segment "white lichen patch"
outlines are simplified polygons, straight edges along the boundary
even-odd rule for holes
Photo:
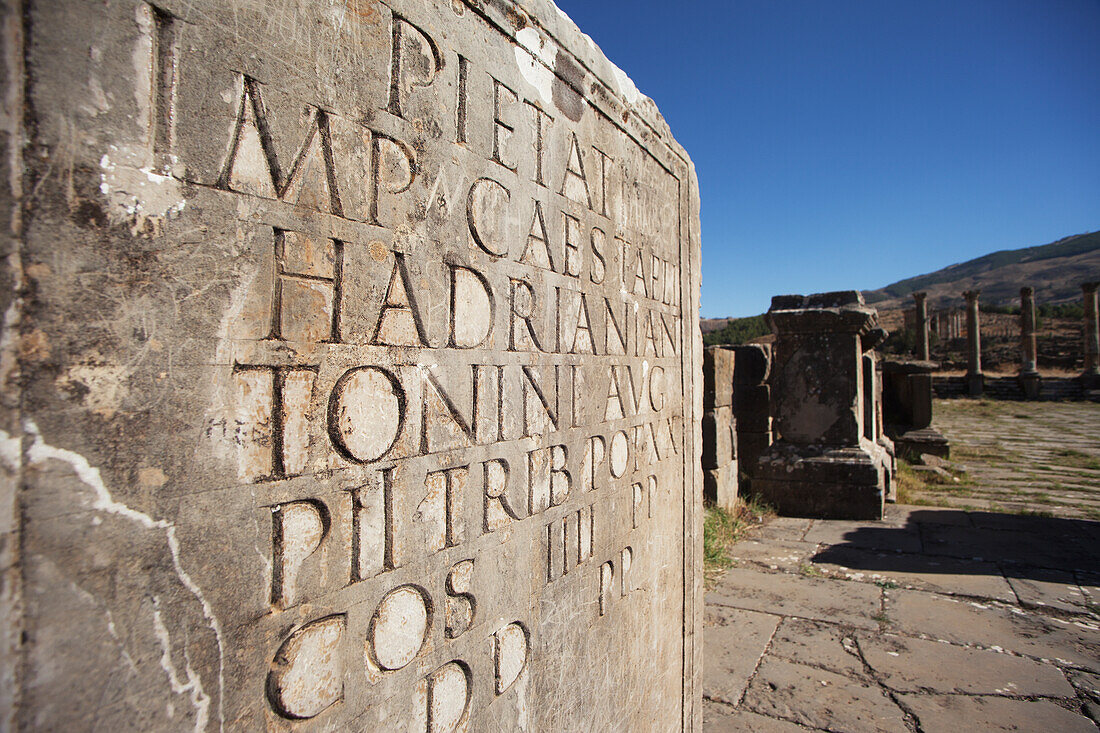
[[[82,364],[71,367],[58,378],[58,387],[70,392],[78,387],[83,394],[83,405],[97,415],[110,418],[119,410],[128,392],[127,383],[128,372],[123,366],[111,365]]]
[[[549,106],[553,106],[553,84],[555,76],[552,70],[557,50],[552,41],[542,36],[535,28],[529,26],[520,30],[516,35],[516,39],[519,44],[514,49],[517,67],[525,80],[537,90],[542,101]]]
[[[112,223],[131,223],[135,232],[144,231],[147,224],[151,224],[155,233],[159,231],[164,220],[173,218],[183,211],[186,205],[181,182],[164,172],[159,172],[149,165],[147,150],[137,151],[111,146],[111,150],[100,158],[100,190],[108,202],[107,215]]]

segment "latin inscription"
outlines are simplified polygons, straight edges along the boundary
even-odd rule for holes
[[[507,694],[529,676],[539,632],[538,602],[517,595],[519,587],[548,598],[574,587],[579,624],[607,623],[656,577],[661,560],[645,557],[654,518],[683,511],[658,475],[680,476],[685,459],[679,181],[573,92],[567,109],[441,43],[427,24],[386,10],[387,82],[369,115],[307,99],[292,100],[245,72],[235,76],[224,157],[205,186],[241,200],[241,225],[262,245],[250,303],[233,326],[243,336],[232,360],[234,423],[219,426],[234,441],[239,478],[263,501],[270,533],[269,572],[262,578],[272,615],[287,614],[281,642],[272,653],[265,694],[272,713],[289,720],[314,718],[368,689],[413,700],[405,724],[422,731],[462,731],[486,702]],[[178,72],[175,19],[156,11],[154,149],[170,146]],[[426,109],[446,109],[425,145]],[[502,571],[517,577],[503,589],[485,580]],[[276,124],[294,113],[299,125]]]

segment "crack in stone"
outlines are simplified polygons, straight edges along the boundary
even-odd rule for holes
[[[34,440],[26,451],[29,464],[41,463],[51,459],[60,461],[69,465],[80,480],[95,492],[92,509],[114,514],[134,522],[148,529],[164,530],[177,577],[199,602],[209,626],[215,634],[219,656],[219,696],[218,709],[220,730],[224,730],[224,646],[223,633],[219,622],[200,588],[182,566],[180,546],[174,525],[165,520],[157,520],[114,499],[107,488],[98,468],[92,466],[85,457],[73,451],[49,445],[44,440],[34,420],[26,420],[24,424],[24,432]]]

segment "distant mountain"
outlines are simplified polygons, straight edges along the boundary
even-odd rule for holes
[[[981,289],[981,302],[993,305],[1018,304],[1020,287],[1034,286],[1037,304],[1056,303],[1080,300],[1082,282],[1100,280],[1100,231],[1068,237],[1046,245],[996,252],[930,273],[902,280],[877,290],[864,291],[864,298],[881,310],[912,307],[912,292],[927,291],[930,307],[939,308],[963,304],[962,291],[974,289]]]

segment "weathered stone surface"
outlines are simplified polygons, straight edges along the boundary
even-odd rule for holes
[[[728,407],[709,409],[703,413],[702,430],[703,447],[702,460],[704,469],[724,467],[735,459],[735,426],[733,417],[732,408]]]
[[[918,717],[923,731],[957,731],[962,720],[969,729],[987,731],[1056,731],[1067,733],[1094,733],[1096,726],[1092,721],[1045,700],[1033,701],[1016,700],[999,697],[978,697],[955,695],[901,695],[900,700]]]
[[[1095,623],[1077,619],[1070,621],[1017,613],[1012,609],[989,604],[957,600],[922,592],[906,590],[887,590],[886,612],[892,629],[907,635],[924,635],[929,638],[961,644],[979,644],[988,648],[997,647],[1028,656],[1051,660],[1093,671],[1100,671],[1100,661],[1096,656],[1096,640],[1100,630]]]
[[[972,561],[940,556],[931,556],[910,552],[864,550],[855,546],[833,545],[811,557],[815,564],[853,579],[865,582],[895,583],[900,586],[935,592],[994,599],[1009,602],[1017,600],[1015,593],[995,563]]]
[[[941,433],[931,427],[933,391],[931,373],[936,366],[935,362],[884,360],[882,366],[883,408],[886,434],[893,440],[897,455],[912,461],[923,454],[932,454],[946,458],[950,452],[948,441]]]
[[[814,521],[809,519],[793,517],[773,517],[764,526],[754,529],[752,538],[765,538],[785,541],[800,542]]]
[[[732,405],[735,367],[735,352],[728,348],[720,346],[712,346],[704,349],[703,360],[704,408],[710,410],[715,408],[728,407]]]
[[[742,424],[737,422],[737,454],[743,471],[751,477],[760,456],[767,452],[772,443],[772,436],[770,429],[762,432],[753,432],[743,429]],[[764,421],[770,425],[770,420]]]
[[[1082,613],[1086,611],[1089,600],[1079,585],[1074,574],[1066,571],[1046,569],[1010,567],[1006,576],[1021,604],[1038,608],[1048,607],[1071,613]]]
[[[727,705],[718,702],[704,701],[703,716],[703,729],[709,733],[742,733],[749,730],[755,733],[797,733],[806,729],[801,726],[779,719],[768,717],[750,712],[730,709]]]
[[[739,563],[752,563],[764,566],[770,569],[786,569],[797,568],[809,559],[817,548],[815,544],[793,541],[744,539],[737,542],[731,556]]]
[[[845,624],[866,629],[878,628],[878,623],[873,619],[880,611],[880,590],[874,586],[846,581],[817,578],[806,578],[784,574],[769,573],[749,568],[733,568],[724,574],[719,585],[707,594],[706,603],[799,617]]]
[[[1091,543],[1068,532],[1057,534],[1042,532],[1042,526],[1033,524],[1030,531],[1007,532],[1002,530],[940,526],[929,526],[921,533],[926,552],[962,558],[1013,563],[1034,567],[1072,570],[1077,569],[1087,570],[1095,567],[1095,561],[1089,550]]]
[[[720,507],[727,509],[733,509],[736,504],[739,489],[736,462],[730,462],[725,467],[703,470],[704,498],[708,501]]]
[[[893,732],[906,729],[904,714],[874,682],[856,680],[816,668],[779,660],[766,659],[745,695],[745,706],[752,711],[770,716],[783,718],[815,728],[856,733],[871,731]]]
[[[780,617],[768,614],[719,606],[711,606],[705,611],[704,646],[704,677],[703,694],[705,698],[735,705],[740,702],[743,693],[780,621]]]
[[[917,526],[897,526],[886,523],[878,524],[870,524],[866,522],[842,521],[815,521],[805,534],[804,540],[808,542],[825,543],[836,546],[862,548],[872,550],[900,552],[920,552],[922,548],[921,533]]]
[[[940,642],[886,635],[862,639],[860,647],[864,658],[885,685],[896,691],[915,692],[930,690],[942,693],[958,693],[1023,696],[1074,697],[1074,690],[1056,667],[1004,653],[966,648]]]
[[[994,525],[993,515],[894,505],[882,521],[858,523],[774,517],[733,546],[731,555],[739,562],[779,557],[811,545],[819,548],[811,563],[772,562],[773,572],[732,570],[719,577],[707,599],[708,611],[749,608],[784,617],[774,633],[770,624],[756,630],[743,623],[737,643],[765,651],[748,693],[705,718],[704,730],[760,730],[736,715],[751,709],[772,721],[777,716],[825,730],[872,730],[875,724],[843,717],[865,711],[890,710],[898,693],[908,693],[928,707],[919,724],[912,715],[889,730],[961,730],[991,727],[974,721],[1004,721],[996,699],[1046,697],[1059,707],[1095,717],[1100,708],[1099,675],[1080,669],[1093,667],[1100,631],[1089,613],[1048,615],[1019,603],[1004,573],[1035,569],[926,554],[917,542],[906,551],[873,551],[847,545],[845,537],[861,538],[876,546],[896,546],[893,535],[910,536],[936,526],[975,527],[971,515],[983,524]],[[1043,722],[1051,707],[1031,704],[1013,709],[1018,730],[1058,730]],[[819,560],[840,554],[848,555],[859,583],[820,577],[831,568]],[[733,671],[729,680],[711,665],[706,676],[707,689],[740,688],[740,675]],[[991,695],[988,705],[938,705],[953,695]],[[895,566],[908,568],[904,581],[923,590],[900,590],[893,579]],[[945,598],[923,589],[946,585],[965,598]],[[1005,520],[1001,532],[1021,534],[1023,525]],[[855,610],[870,614],[867,625],[845,613]],[[1083,592],[1096,578],[1076,572]],[[913,711],[906,695],[900,706],[903,714]],[[983,600],[991,591],[1006,602]],[[879,702],[874,693],[876,686],[886,697]]]
[[[736,426],[736,445],[740,471],[751,481],[758,459],[772,444],[772,421],[770,409],[770,387],[765,383],[770,373],[771,357],[770,347],[763,345],[744,345],[735,347],[734,376],[734,388],[732,398],[733,409]]]
[[[5,5],[4,165],[26,168],[0,177],[0,229],[21,232],[0,282],[8,327],[19,322],[17,343],[3,339],[5,381],[17,352],[21,393],[0,414],[5,464],[0,490],[0,548],[18,547],[18,588],[3,584],[3,637],[0,704],[17,728],[305,730],[678,730],[698,727],[701,503],[698,190],[693,167],[653,105],[547,0],[309,3],[191,0],[32,2]]]
[[[834,624],[827,624],[795,618],[789,618],[784,620],[775,635],[769,649],[769,655],[806,665],[822,667],[830,671],[850,677],[866,679],[854,634],[848,634],[840,627]]]
[[[734,390],[733,401],[735,413],[739,416],[744,416],[746,430],[760,432],[770,429],[769,415],[771,394],[769,385],[753,385],[739,386]]]

